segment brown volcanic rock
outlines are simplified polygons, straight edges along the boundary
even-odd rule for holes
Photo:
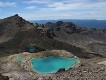
[[[65,72],[65,68],[62,68],[58,70],[57,73],[60,72],[58,73],[62,72]]]
[[[9,80],[9,77],[8,76],[4,76],[0,74],[0,80]]]

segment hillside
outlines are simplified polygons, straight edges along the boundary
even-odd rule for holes
[[[7,41],[12,38],[19,32],[25,31],[30,29],[31,28],[35,27],[30,23],[22,18],[23,17],[18,16],[18,14],[15,15],[10,17],[4,18],[6,19],[1,19],[0,22],[0,43]]]
[[[71,22],[65,22],[59,21],[55,23],[48,22],[47,24],[41,25],[38,27],[44,31],[41,32],[45,32],[49,31],[54,40],[55,40],[65,43],[75,46],[79,47],[83,49],[83,51],[90,53],[100,54],[101,55],[106,56],[105,54],[106,52],[106,29],[102,29],[90,28],[86,28],[80,27],[76,25]]]
[[[90,28],[83,28],[79,27],[72,23],[64,22],[58,21],[60,22],[53,23],[49,22],[49,23],[43,25],[39,25],[39,24],[34,25],[31,23],[25,20],[21,17],[17,15],[16,15],[0,20],[0,55],[4,56],[5,55],[10,55],[10,54],[22,52],[26,51],[26,47],[29,45],[33,44],[37,48],[36,52],[38,52],[44,50],[48,50],[59,49],[66,50],[79,57],[84,58],[90,58],[95,56],[99,56],[106,57],[105,53],[106,43],[105,41],[106,37],[106,29],[102,30]]]

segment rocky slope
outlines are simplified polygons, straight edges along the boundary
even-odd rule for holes
[[[84,52],[85,51],[87,53],[92,53],[101,55],[106,57],[106,29],[102,29],[88,28],[83,28],[76,25],[70,22],[65,22],[59,21],[55,23],[48,22],[48,23],[43,25],[39,25],[38,29],[42,29],[43,34],[44,33],[46,32],[47,33],[48,31],[49,35],[50,36],[55,40],[65,43],[78,47],[82,48]]]
[[[4,18],[6,19],[1,19],[0,22],[0,43],[7,41],[12,38],[19,32],[25,31],[30,29],[34,27],[32,24],[22,18],[23,17],[18,16],[18,14],[15,15],[10,17]]]
[[[0,58],[0,72],[2,75],[9,76],[10,80],[106,80],[106,65],[97,64],[92,62],[93,61],[82,62],[76,67],[73,68],[66,71],[55,73],[57,74],[39,74],[32,70],[31,64],[30,60],[33,58],[38,58],[50,56],[56,56],[71,57],[75,57],[72,54],[64,50],[53,50],[51,51],[44,51],[34,54],[33,54],[26,52],[18,54],[16,54]],[[21,57],[25,59],[22,61],[18,61],[17,58],[18,58]]]
[[[92,29],[82,28],[77,26],[72,23],[64,23],[60,21],[56,23],[50,23],[50,22],[44,25],[40,25],[38,24],[34,25],[25,20],[21,17],[17,15],[16,15],[0,20],[0,55],[4,56],[5,55],[9,55],[15,53],[23,52],[26,51],[26,47],[31,44],[35,46],[38,50],[35,51],[38,52],[44,50],[62,49],[70,51],[70,52],[79,57],[84,58],[88,58],[96,56],[98,56],[97,54],[101,55],[106,57],[105,52],[106,44],[105,40],[106,36],[106,32],[105,28],[103,32],[103,30]]]

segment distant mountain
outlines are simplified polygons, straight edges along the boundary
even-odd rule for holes
[[[45,24],[33,24],[27,21],[21,17],[17,15],[16,15],[0,20],[0,55],[9,55],[15,53],[17,53],[21,52],[26,51],[27,46],[32,45],[38,49],[35,51],[50,50],[59,49],[66,50],[77,56],[81,58],[89,58],[97,56],[101,56],[106,57],[106,29],[102,29],[88,28],[80,27],[71,22],[66,22],[58,21],[54,23],[50,22],[49,22]]]
[[[100,28],[98,29],[102,28],[106,28],[106,20],[84,20],[70,19],[63,19],[59,20],[34,20],[29,22],[35,23],[44,24],[48,22],[55,22],[59,21],[68,22],[72,22],[77,25],[82,27],[93,28]]]

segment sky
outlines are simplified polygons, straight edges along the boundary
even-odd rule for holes
[[[47,20],[64,19],[93,19],[102,20],[106,20],[106,0],[0,0],[0,19],[4,19],[3,18],[17,14],[27,20]]]

